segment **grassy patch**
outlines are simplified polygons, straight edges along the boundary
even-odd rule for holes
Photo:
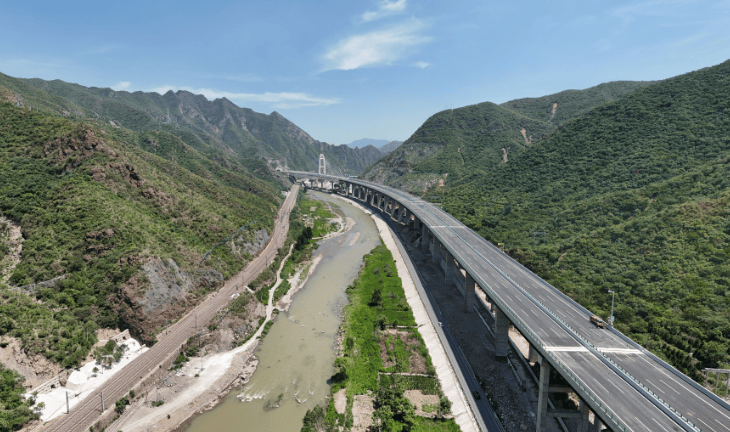
[[[418,430],[423,431],[458,431],[458,427],[453,420],[433,419],[423,419],[415,416],[415,409],[404,396],[404,390],[419,389],[425,393],[442,395],[436,378],[432,376],[415,376],[383,375],[382,372],[410,372],[411,356],[425,354],[426,364],[431,365],[423,344],[415,329],[393,329],[393,325],[415,326],[415,321],[409,308],[404,307],[405,295],[390,252],[384,245],[377,247],[364,258],[365,264],[358,277],[347,290],[350,303],[344,308],[344,319],[341,327],[344,331],[344,354],[336,360],[337,372],[332,378],[332,394],[345,387],[348,400],[347,415],[336,414],[332,399],[326,410],[308,412],[304,430],[310,430],[312,424],[326,423],[330,428],[340,424],[351,428],[352,417],[351,413],[353,396],[371,393],[375,395],[376,405],[375,416],[381,420],[384,431]],[[383,363],[382,354],[394,364],[386,368]]]

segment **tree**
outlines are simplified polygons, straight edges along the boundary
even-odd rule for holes
[[[127,396],[124,397],[116,401],[115,406],[115,411],[120,415],[123,413],[126,407],[129,403]]]
[[[370,301],[369,306],[373,307],[382,305],[382,291],[380,287],[376,287],[374,291]]]
[[[446,397],[442,397],[440,400],[438,411],[439,415],[443,416],[449,413],[452,405],[450,400]]]
[[[400,385],[393,386],[381,387],[378,391],[375,402],[377,407],[374,413],[374,418],[380,419],[384,431],[411,431],[415,423],[415,408],[404,395],[404,391]]]

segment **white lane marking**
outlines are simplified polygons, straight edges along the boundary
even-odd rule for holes
[[[594,382],[599,386],[607,393],[608,393],[608,391],[600,382],[596,381]]]
[[[683,383],[676,380],[664,370],[664,367],[654,368],[659,371],[666,376],[671,380],[676,383],[680,386],[682,390],[689,390],[689,393],[724,417],[730,420],[730,416],[729,416],[724,412],[715,407],[713,403],[708,403],[705,399],[701,398],[699,394],[696,393],[694,388],[690,388],[686,387]],[[647,357],[646,356],[647,361],[652,360]]]
[[[658,391],[664,394],[666,393],[657,386],[647,379],[646,379],[643,381],[650,385],[654,387],[654,390]]]
[[[613,348],[605,348],[597,347],[596,349],[605,353],[610,353],[631,354],[643,354],[640,350],[636,349]]]
[[[714,429],[709,425],[702,420],[703,419],[697,418],[698,419],[696,420],[701,422],[711,430],[711,431],[716,432],[715,429]]]
[[[670,389],[676,393],[679,394],[681,394],[671,386],[664,381],[660,379],[659,381],[669,388]]]
[[[556,346],[552,347],[549,346],[545,347],[546,352],[547,351],[560,352],[587,352],[588,350],[587,348],[583,347],[570,346],[566,346],[560,347]]]
[[[642,422],[636,417],[635,418],[647,431],[651,431],[651,429],[650,429]]]
[[[617,385],[611,380],[607,381],[622,393],[626,394],[625,393],[618,385]]]
[[[667,432],[670,432],[665,428],[656,420],[656,419],[652,417],[651,419],[660,427]]]

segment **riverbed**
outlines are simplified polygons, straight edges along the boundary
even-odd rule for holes
[[[321,241],[312,258],[321,257],[318,264],[286,313],[281,313],[256,352],[259,362],[256,371],[244,388],[231,391],[217,407],[195,418],[186,430],[187,432],[268,431],[292,432],[299,431],[306,411],[317,405],[325,405],[330,392],[329,379],[334,372],[333,363],[336,356],[334,342],[341,319],[340,314],[347,301],[345,289],[356,277],[362,263],[363,256],[380,243],[378,232],[372,219],[359,208],[326,194],[310,191],[309,195],[338,207],[345,217],[354,221],[354,226],[341,235]]]

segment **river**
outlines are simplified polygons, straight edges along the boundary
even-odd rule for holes
[[[328,381],[334,371],[334,339],[341,321],[340,313],[347,300],[345,289],[356,278],[364,256],[381,242],[373,220],[361,210],[341,200],[319,192],[310,191],[311,197],[335,204],[345,216],[354,220],[355,224],[350,230],[339,236],[321,241],[314,255],[322,257],[317,267],[293,302],[288,313],[281,313],[255,354],[259,359],[258,368],[245,388],[232,390],[218,406],[194,419],[186,432],[240,432],[299,432],[305,412],[317,405],[324,405],[330,390]]]

